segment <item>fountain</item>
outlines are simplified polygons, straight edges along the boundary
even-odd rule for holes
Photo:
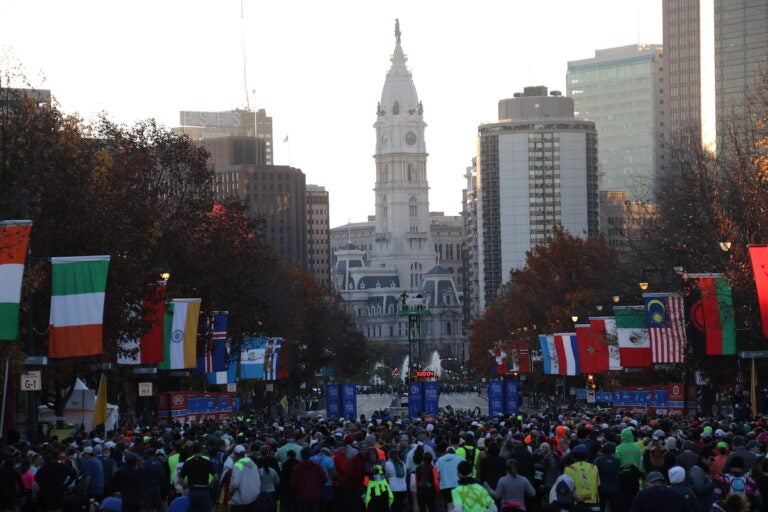
[[[409,366],[410,362],[409,355],[406,355],[400,370],[400,377],[405,384],[407,377],[409,373]]]
[[[430,358],[429,364],[425,368],[425,370],[434,371],[436,377],[440,377],[442,372],[441,369],[441,360],[439,355],[436,349],[432,354]]]

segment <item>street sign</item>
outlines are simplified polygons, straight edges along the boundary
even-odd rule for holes
[[[739,357],[743,359],[756,358],[768,358],[768,350],[764,350],[760,351],[743,351],[739,352]]]
[[[139,396],[153,396],[153,382],[139,382],[138,385],[138,392]]]
[[[235,383],[227,383],[227,391],[230,392],[236,392],[237,390],[237,384]]]
[[[39,391],[42,389],[41,384],[41,372],[37,371],[31,371],[21,375],[21,380],[20,389],[23,391]]]
[[[30,356],[25,359],[24,364],[27,365],[47,365],[48,361],[46,356]]]
[[[596,394],[595,390],[587,390],[587,403],[593,404],[596,403]]]

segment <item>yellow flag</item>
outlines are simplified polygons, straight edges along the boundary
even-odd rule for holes
[[[97,394],[93,416],[92,426],[95,427],[106,422],[107,416],[107,387],[106,376],[102,374]]]
[[[284,395],[282,399],[280,401],[281,408],[283,409],[284,413],[287,413],[288,411],[288,402],[287,395]]]

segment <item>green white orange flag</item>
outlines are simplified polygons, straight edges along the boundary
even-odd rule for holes
[[[16,340],[19,336],[19,317],[23,271],[32,223],[31,220],[0,221],[0,340]]]
[[[193,298],[189,299],[173,299],[166,309],[164,347],[164,361],[157,365],[159,369],[171,370],[193,368],[197,368],[197,335],[201,302],[201,298]]]
[[[48,356],[54,358],[75,357],[99,354],[103,354],[102,329],[107,276],[110,257],[106,254],[97,256],[57,257],[52,258],[52,290],[50,320],[50,338]]]

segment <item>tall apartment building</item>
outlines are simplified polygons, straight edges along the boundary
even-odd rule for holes
[[[334,287],[341,295],[348,311],[367,338],[391,345],[392,364],[400,364],[408,349],[407,317],[400,316],[401,296],[405,293],[413,296],[421,294],[430,313],[422,322],[422,360],[429,361],[429,353],[436,349],[441,356],[465,357],[466,337],[463,331],[462,295],[454,277],[461,274],[461,218],[429,213],[424,111],[416,90],[401,44],[401,36],[398,23],[395,30],[396,42],[378,106],[374,126],[376,133],[376,150],[375,215],[366,222],[337,227],[332,230],[331,241],[334,258],[332,277]]]
[[[476,179],[477,245],[478,275],[469,277],[470,282],[477,281],[479,303],[473,306],[473,314],[482,311],[498,294],[512,269],[524,269],[526,252],[539,244],[546,244],[552,234],[553,225],[560,225],[575,236],[596,236],[598,232],[597,138],[595,123],[575,118],[573,99],[561,96],[556,90],[549,96],[546,86],[527,87],[512,98],[498,101],[499,122],[479,125]]]
[[[263,232],[265,239],[274,246],[282,260],[303,270],[307,270],[307,221],[305,176],[301,170],[286,166],[275,166],[270,164],[272,143],[271,120],[264,111],[233,110],[218,112],[184,111],[180,113],[181,126],[177,129],[209,151],[216,174],[215,191],[218,201],[234,195],[248,202],[247,214],[251,219],[264,221]]]
[[[748,99],[749,89],[758,85],[762,72],[768,71],[768,3],[764,0],[663,0],[663,31],[665,87],[665,103],[667,111],[667,140],[686,142],[691,133],[705,148],[716,150],[718,138],[722,136],[729,120],[741,113]]]
[[[574,100],[574,115],[581,119],[593,121],[597,130],[600,147],[598,158],[600,191],[627,191],[628,200],[650,200],[653,196],[655,178],[658,174],[663,156],[664,136],[664,105],[663,58],[661,45],[644,44],[597,50],[593,58],[568,62],[566,95]]]
[[[307,243],[308,247],[307,266],[308,270],[325,289],[330,287],[331,254],[330,249],[330,227],[329,194],[324,187],[310,184],[306,186],[307,234]]]

